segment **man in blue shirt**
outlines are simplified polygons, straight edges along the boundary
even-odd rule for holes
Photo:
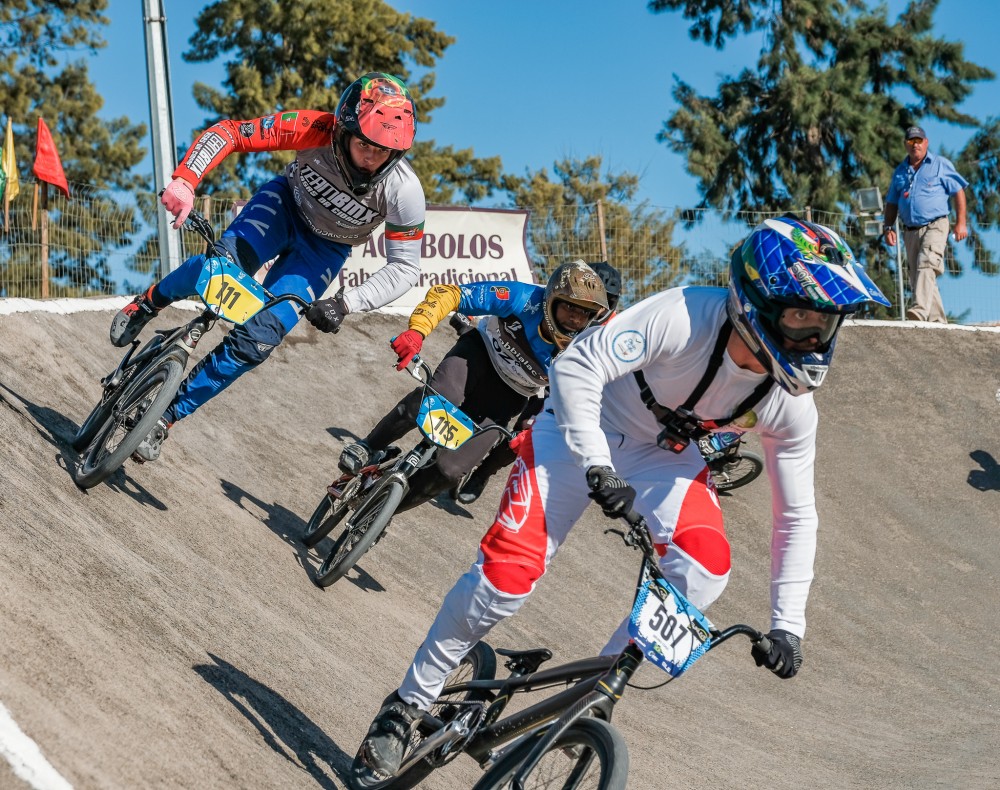
[[[929,154],[927,135],[921,127],[912,126],[907,129],[905,137],[907,157],[894,171],[886,199],[884,233],[887,244],[894,246],[898,243],[894,226],[897,216],[903,228],[903,237],[913,303],[906,313],[907,319],[948,323],[936,280],[944,271],[944,257],[949,229],[949,196],[953,196],[956,216],[954,235],[956,242],[967,238],[965,188],[969,183],[958,174],[952,162],[944,157]]]

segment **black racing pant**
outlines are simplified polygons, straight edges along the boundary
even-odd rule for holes
[[[477,331],[463,334],[438,366],[430,380],[431,387],[454,404],[481,426],[493,424],[507,426],[524,407],[529,399],[511,388],[499,375],[490,359],[482,335]],[[485,457],[499,436],[494,430],[477,435],[455,450],[439,449],[435,463],[417,472],[410,481],[410,491],[399,508],[405,510],[427,501],[454,486]],[[419,387],[402,399],[375,427],[364,440],[372,450],[381,450],[398,440],[414,427],[424,388]]]

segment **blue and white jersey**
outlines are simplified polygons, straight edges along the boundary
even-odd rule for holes
[[[468,315],[485,316],[478,323],[478,330],[483,337],[496,370],[503,380],[518,393],[529,397],[539,394],[548,383],[549,367],[557,351],[555,344],[543,338],[540,330],[544,314],[544,286],[514,281],[490,281],[459,286],[460,296],[459,311]]]

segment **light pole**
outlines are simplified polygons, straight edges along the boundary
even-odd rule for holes
[[[156,195],[167,186],[175,167],[176,150],[169,75],[166,24],[162,0],[143,0],[143,23],[144,27],[151,128],[154,181]],[[158,205],[157,212],[161,277],[180,266],[180,235],[170,229],[170,222],[164,209]]]
[[[883,208],[882,197],[878,186],[859,189],[856,194],[856,203],[859,216],[862,220],[862,228],[865,236],[882,236],[882,224]],[[896,223],[896,263],[898,286],[898,304],[900,312],[900,320],[904,319],[904,297],[902,273],[901,246],[897,216]]]

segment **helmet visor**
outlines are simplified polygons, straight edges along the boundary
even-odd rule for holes
[[[562,299],[556,299],[553,304],[554,320],[559,329],[568,335],[572,336],[588,327],[601,311]]]
[[[833,338],[844,316],[836,313],[826,313],[799,307],[787,307],[781,311],[778,320],[778,329],[784,338],[792,343],[794,350],[808,351],[825,349]]]

